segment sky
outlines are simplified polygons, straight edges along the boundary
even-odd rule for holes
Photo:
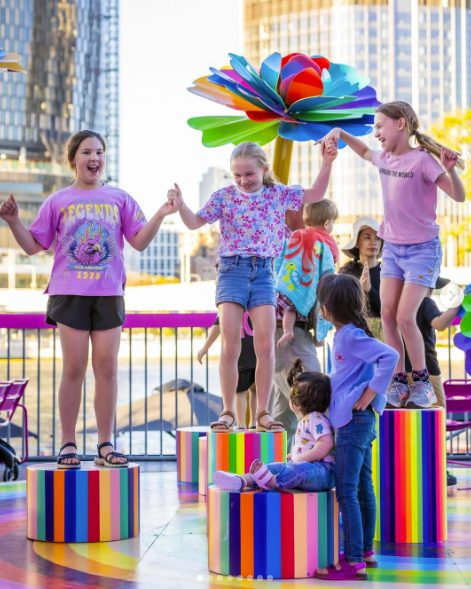
[[[121,0],[120,7],[120,187],[137,200],[149,218],[166,199],[167,191],[176,182],[180,185],[185,201],[191,209],[196,210],[199,198],[199,183],[204,173],[211,165],[228,169],[232,145],[209,149],[201,144],[201,132],[189,128],[186,119],[197,116],[231,114],[228,108],[190,93],[187,89],[195,79],[210,74],[209,67],[220,67],[229,63],[228,52],[242,55],[242,0]]]

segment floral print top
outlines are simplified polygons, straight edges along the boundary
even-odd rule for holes
[[[279,256],[282,249],[284,237],[285,214],[286,210],[299,210],[303,200],[304,189],[299,186],[286,186],[278,183],[272,186],[263,186],[261,190],[252,194],[243,193],[234,184],[216,191],[205,205],[197,214],[210,223],[220,220],[221,234],[221,240],[218,255],[223,257],[239,255],[245,257],[257,256],[263,258],[275,258]]]

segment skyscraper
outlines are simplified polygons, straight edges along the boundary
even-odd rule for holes
[[[117,33],[119,0],[62,0],[55,2],[44,0],[2,0],[0,4],[0,36],[7,50],[20,54],[28,74],[5,74],[0,77],[0,199],[12,192],[18,200],[22,219],[28,225],[33,221],[40,205],[46,196],[72,182],[70,175],[61,162],[62,150],[69,135],[80,129],[93,129],[103,134],[109,142],[107,180],[116,182],[118,167],[118,58]],[[6,287],[6,259],[10,267],[14,260],[21,263],[22,257],[18,251],[12,253],[17,247],[4,222],[0,220],[0,287]],[[28,267],[35,263],[34,259],[28,262]]]
[[[413,105],[421,121],[421,130],[426,131],[442,114],[455,108],[471,108],[471,0],[244,0],[244,55],[252,65],[259,65],[269,54],[278,51],[283,55],[295,52],[325,56],[335,62],[349,64],[370,78],[380,101],[405,100]],[[340,155],[334,167],[330,191],[340,210],[338,230],[344,234],[354,218],[364,215],[382,216],[382,203],[378,173],[370,164],[362,161],[347,148]],[[319,148],[307,143],[295,143],[289,181],[307,186],[313,182],[319,167]],[[470,204],[458,204],[440,193],[437,211],[441,227],[452,227],[471,215]],[[371,137],[367,140],[372,148],[378,149],[377,142]],[[266,147],[272,152],[273,144]]]

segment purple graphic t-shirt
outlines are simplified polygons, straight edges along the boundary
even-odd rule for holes
[[[146,224],[146,220],[138,204],[124,191],[115,187],[106,185],[91,191],[67,187],[49,196],[42,205],[35,220],[29,229],[34,237],[46,250],[50,248],[57,234],[54,250],[54,262],[49,284],[46,292],[51,295],[112,296],[123,295],[126,278],[123,253],[124,237],[128,240],[133,236]]]

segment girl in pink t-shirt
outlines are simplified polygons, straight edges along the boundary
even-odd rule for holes
[[[361,157],[378,167],[383,191],[384,207],[384,217],[378,235],[385,240],[381,273],[381,312],[385,341],[400,354],[393,380],[388,390],[388,407],[430,408],[436,401],[425,363],[424,341],[416,322],[417,311],[429,288],[434,288],[439,273],[442,256],[442,250],[439,238],[439,227],[436,221],[437,188],[441,189],[457,202],[464,202],[466,195],[463,185],[456,171],[456,167],[464,168],[463,162],[457,153],[439,144],[429,137],[419,132],[419,120],[411,106],[404,102],[398,101],[384,104],[376,108],[374,128],[382,149],[377,151],[370,150],[362,141],[338,128],[333,129],[322,141],[342,140]],[[403,339],[413,366],[413,383],[409,389],[405,365]],[[415,138],[416,148],[410,145],[411,138]]]
[[[284,223],[286,210],[296,211],[305,203],[321,201],[328,185],[332,163],[338,153],[333,140],[322,147],[323,162],[318,177],[311,188],[305,190],[299,186],[287,186],[277,183],[264,151],[259,145],[249,142],[240,143],[232,152],[231,161],[234,184],[215,192],[205,206],[195,214],[184,204],[178,184],[168,192],[169,201],[177,203],[182,220],[189,229],[196,229],[219,220],[221,228],[221,241],[218,253],[216,299],[220,319],[221,337],[220,377],[223,402],[223,410],[218,421],[212,423],[211,428],[216,431],[227,431],[235,428],[235,396],[238,376],[237,365],[241,345],[240,334],[244,312],[248,309],[254,329],[254,345],[257,357],[256,381],[257,399],[257,414],[256,419],[258,431],[279,431],[284,429],[283,423],[272,420],[267,409],[274,376],[274,336],[276,325],[275,309],[276,305],[272,260],[280,255],[284,239]]]
[[[44,201],[33,224],[27,229],[20,220],[18,206],[12,194],[0,207],[0,217],[6,221],[20,247],[29,255],[50,249],[55,239],[53,268],[48,288],[47,322],[58,326],[63,356],[63,368],[59,392],[59,407],[62,431],[62,442],[57,461],[58,468],[80,468],[81,464],[77,454],[75,431],[81,400],[81,390],[88,363],[89,340],[92,346],[92,361],[96,388],[95,399],[98,439],[97,464],[116,468],[129,466],[127,457],[113,450],[111,439],[117,399],[117,361],[121,330],[125,317],[123,294],[126,280],[123,255],[124,237],[136,250],[143,251],[155,236],[165,216],[178,209],[167,201],[148,223],[136,202],[125,191],[103,184],[100,179],[105,167],[106,143],[100,134],[85,129],[70,136],[66,146],[66,161],[75,175],[74,184],[51,195]]]

